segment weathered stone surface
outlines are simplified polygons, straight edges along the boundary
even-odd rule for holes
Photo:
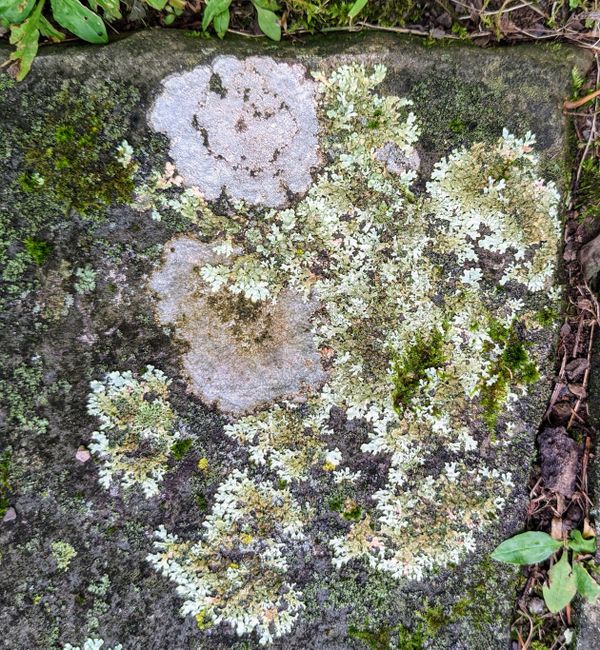
[[[560,107],[574,65],[587,66],[587,58],[569,49],[537,47],[485,51],[467,47],[427,47],[417,41],[384,35],[321,39],[297,48],[239,41],[200,42],[178,33],[145,32],[101,48],[45,49],[24,84],[16,86],[0,75],[0,214],[4,223],[3,264],[5,331],[0,357],[7,376],[2,389],[11,503],[18,518],[1,524],[2,564],[0,587],[11,605],[0,612],[5,643],[12,648],[81,646],[87,636],[129,648],[244,648],[272,641],[274,648],[359,648],[389,639],[399,647],[475,649],[505,648],[518,574],[487,559],[493,546],[522,526],[535,434],[548,397],[558,301],[553,264],[559,244],[558,195],[569,173],[565,129]],[[93,454],[85,464],[75,458],[81,444]],[[411,109],[393,96],[413,100]]]

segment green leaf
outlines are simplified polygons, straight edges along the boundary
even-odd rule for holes
[[[77,0],[51,0],[51,5],[54,18],[60,25],[83,40],[91,43],[95,43],[99,44],[108,42],[108,38],[105,25],[100,16],[99,16],[86,7]]]
[[[229,10],[227,10],[215,16],[213,22],[213,26],[218,36],[222,39],[225,35],[229,27],[230,18],[230,14]]]
[[[231,0],[208,0],[208,1],[204,10],[202,22],[202,27],[203,31],[207,31],[208,27],[215,17],[229,10]]]
[[[15,25],[24,21],[31,12],[35,4],[35,0],[0,0],[0,22],[3,22],[8,25]]]
[[[16,46],[16,50],[10,55],[9,60],[15,61],[19,61],[19,70],[16,77],[17,81],[23,80],[30,70],[33,61],[38,51],[39,39],[40,32],[39,27],[41,12],[43,8],[45,0],[41,0],[35,8],[30,17],[21,24],[12,26],[9,43]]]
[[[570,539],[568,543],[568,547],[577,553],[595,553],[596,549],[596,539],[595,537],[588,539],[583,538],[582,533],[578,530],[573,530],[570,535]]]
[[[579,562],[574,562],[573,571],[575,576],[577,589],[578,593],[592,603],[600,594],[600,585],[591,577],[587,571]]]
[[[146,3],[153,8],[160,11],[163,10],[167,3],[167,0],[146,0]]]
[[[530,531],[516,536],[507,540],[499,545],[494,551],[491,556],[493,560],[521,565],[538,563],[548,558],[562,546],[560,542],[553,539],[546,533],[542,532]]]
[[[63,40],[66,35],[58,30],[42,15],[39,22],[39,30],[41,34],[53,41],[58,42]]]
[[[104,11],[104,16],[106,20],[111,21],[122,17],[120,10],[120,5],[119,0],[89,0],[90,7],[95,11],[96,7],[94,6],[96,5],[100,6]]]
[[[347,16],[351,19],[355,18],[362,10],[367,4],[368,0],[356,0],[352,6]]]
[[[577,591],[576,579],[567,557],[568,553],[565,551],[558,562],[549,570],[549,586],[543,585],[543,592],[544,600],[548,608],[552,613],[556,613],[562,610],[573,598]]]
[[[262,32],[271,39],[275,41],[281,41],[281,27],[278,16],[272,11],[263,7],[257,2],[252,0],[257,12],[259,26]]]
[[[275,12],[279,10],[279,4],[274,0],[252,0],[255,7],[259,7],[263,9]]]

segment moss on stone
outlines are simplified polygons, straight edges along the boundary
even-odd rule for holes
[[[65,211],[72,209],[85,213],[111,204],[128,202],[131,198],[134,186],[131,165],[123,165],[117,158],[118,135],[114,130],[116,124],[123,120],[122,93],[110,92],[105,89],[84,88],[79,92],[66,82],[59,92],[52,98],[51,107],[21,142],[24,170],[21,175],[21,188],[27,191],[37,191],[47,195],[64,207]],[[39,178],[42,182],[31,182],[31,178]]]
[[[481,403],[484,410],[484,420],[492,430],[495,430],[498,415],[506,399],[507,392],[511,384],[529,385],[538,381],[540,376],[536,364],[530,360],[525,343],[518,334],[521,327],[515,320],[510,327],[492,319],[489,325],[489,334],[493,343],[502,347],[502,353],[493,365],[488,381],[481,383]]]
[[[0,519],[4,516],[10,504],[9,498],[9,494],[11,490],[10,471],[12,453],[10,449],[5,449],[0,455]]]
[[[392,399],[395,408],[400,412],[406,407],[415,393],[420,382],[426,378],[426,370],[431,369],[437,369],[441,367],[445,360],[443,349],[444,338],[441,332],[435,331],[428,337],[418,335],[415,342],[407,351],[403,357],[393,362],[393,384]]]

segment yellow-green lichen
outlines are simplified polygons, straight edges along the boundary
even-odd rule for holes
[[[288,488],[275,489],[266,482],[257,482],[249,478],[247,473],[235,470],[218,489],[212,511],[204,523],[204,533],[198,542],[181,541],[162,527],[156,534],[155,553],[148,556],[150,563],[178,585],[178,593],[185,599],[181,611],[183,615],[193,615],[199,628],[204,629],[222,621],[228,622],[239,635],[257,631],[262,645],[290,631],[303,606],[300,592],[286,578],[288,563],[284,553],[286,540],[303,538],[304,520],[308,514],[294,501]]]

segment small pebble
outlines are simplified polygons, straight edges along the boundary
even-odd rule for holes
[[[17,515],[16,511],[14,507],[9,507],[6,511],[5,516],[4,514],[3,522],[8,522],[16,520],[17,516]]]
[[[532,598],[528,605],[528,608],[531,613],[534,614],[540,615],[546,612],[546,607],[543,600],[539,598]]]
[[[82,447],[80,447],[77,451],[75,455],[75,457],[79,462],[84,463],[88,461],[89,460],[91,456],[90,452],[86,449]]]

